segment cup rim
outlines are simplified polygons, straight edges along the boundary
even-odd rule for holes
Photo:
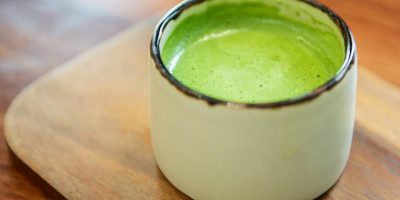
[[[160,45],[163,34],[165,29],[170,22],[176,19],[186,10],[193,6],[208,0],[185,0],[174,7],[160,20],[155,29],[151,39],[150,48],[150,53],[157,69],[166,80],[171,84],[180,92],[191,98],[206,102],[207,104],[212,106],[219,105],[237,108],[266,108],[264,109],[277,108],[301,104],[315,99],[324,93],[328,92],[344,79],[344,78],[354,64],[356,59],[356,46],[354,37],[350,29],[345,21],[331,9],[319,2],[312,0],[298,0],[306,3],[318,9],[327,14],[340,30],[345,43],[345,58],[339,71],[333,77],[317,88],[300,96],[278,101],[263,103],[243,103],[223,100],[205,95],[190,88],[179,81],[169,72],[161,58]]]

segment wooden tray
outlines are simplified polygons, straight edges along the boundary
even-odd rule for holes
[[[5,133],[8,144],[15,154],[64,196],[69,199],[190,199],[170,184],[159,171],[153,158],[149,134],[148,107],[147,64],[149,58],[149,39],[154,26],[154,20],[149,20],[119,34],[110,40],[66,63],[27,87],[14,101],[7,114],[5,124]],[[400,195],[400,90],[392,86],[361,68],[358,94],[356,127],[351,156],[344,174],[334,188],[319,199],[335,199],[339,200],[370,199],[391,200],[398,199]]]

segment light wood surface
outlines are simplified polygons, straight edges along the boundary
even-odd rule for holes
[[[0,5],[0,199],[4,200],[27,199],[37,200],[54,199],[63,199],[63,197],[21,161],[9,150],[4,139],[3,122],[6,111],[14,98],[29,83],[48,71],[91,47],[96,45],[105,39],[153,14],[166,9],[180,1],[178,0],[164,0],[160,1],[150,0],[8,0],[1,0]],[[400,1],[396,0],[320,0],[340,14],[347,21],[354,33],[357,40],[360,64],[375,74],[383,78],[394,86],[400,87],[400,68],[399,64],[400,42]],[[375,150],[365,149],[367,155],[374,154]],[[375,165],[366,159],[365,162],[373,167]],[[385,117],[377,118],[381,122],[385,122]],[[376,137],[379,137],[380,132],[374,132]],[[384,147],[386,142],[377,144]],[[385,112],[381,112],[381,116],[385,116]],[[379,123],[371,123],[378,127]]]
[[[0,0],[0,7],[0,200],[44,200],[65,199],[34,172],[16,157],[8,147],[4,137],[4,117],[9,106],[18,93],[31,82],[51,69],[60,65],[69,59],[100,43],[110,37],[147,17],[166,9],[180,1],[178,0],[47,0]]]
[[[32,84],[17,97],[6,116],[5,130],[7,142],[16,155],[68,199],[189,199],[177,190],[163,177],[156,165],[151,150],[149,134],[147,74],[148,43],[155,21],[146,21],[118,35],[112,39],[68,62]],[[336,186],[321,199],[349,200],[358,199],[371,199],[392,200],[398,197],[400,189],[400,159],[399,155],[400,145],[398,128],[400,97],[392,94],[399,94],[399,90],[366,71],[361,69],[358,99],[357,126],[350,160],[344,174]]]

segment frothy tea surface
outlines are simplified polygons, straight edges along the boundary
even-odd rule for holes
[[[265,103],[291,99],[308,93],[322,85],[334,76],[338,71],[343,63],[345,51],[342,37],[338,28],[325,13],[303,2],[295,1],[275,0],[271,1],[211,1],[192,7],[171,24],[170,32],[161,51],[161,56],[169,71],[177,80],[193,90],[208,96],[227,101],[245,103]]]

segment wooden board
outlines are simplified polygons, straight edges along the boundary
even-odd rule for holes
[[[153,158],[149,134],[148,107],[147,65],[149,58],[149,40],[155,21],[146,21],[116,36],[108,41],[68,62],[27,87],[13,102],[6,116],[5,123],[5,134],[7,142],[16,155],[63,195],[69,199],[190,199],[170,184],[159,171]],[[400,197],[400,90],[383,81],[365,70],[361,69],[359,85],[356,128],[351,156],[345,172],[335,187],[319,199],[340,200],[369,199],[392,200]]]

